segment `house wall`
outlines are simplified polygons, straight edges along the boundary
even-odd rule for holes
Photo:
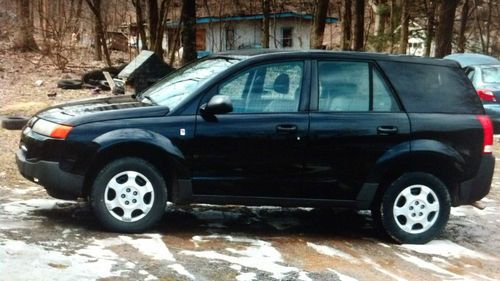
[[[254,21],[240,21],[204,24],[197,25],[197,28],[202,28],[206,29],[206,50],[212,52],[218,52],[233,49],[255,48],[261,46],[262,33],[261,29],[262,21],[252,20]],[[292,49],[308,49],[310,38],[310,21],[294,19],[280,19],[275,21],[271,18],[270,23],[270,49],[282,48],[282,29],[292,27]],[[226,44],[227,29],[231,29],[234,31],[233,40],[234,43],[231,49],[230,39]]]

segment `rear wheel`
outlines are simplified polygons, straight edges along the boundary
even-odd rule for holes
[[[119,232],[140,232],[149,228],[159,220],[163,216],[167,197],[165,181],[159,171],[151,164],[143,159],[128,157],[113,161],[104,167],[95,179],[90,196],[91,205],[96,216],[103,226],[109,230]]]
[[[445,185],[437,178],[431,174],[414,172],[405,174],[400,177],[389,186],[383,195],[377,209],[372,215],[380,217],[373,219],[379,221],[383,229],[391,238],[400,243],[408,243],[421,244],[426,243],[433,239],[442,231],[448,220],[451,206],[451,202],[449,193]]]

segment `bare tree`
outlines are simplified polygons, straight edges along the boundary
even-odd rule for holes
[[[30,0],[17,0],[17,5],[19,20],[18,28],[15,33],[14,40],[14,45],[16,49],[22,52],[38,50],[38,46],[34,40],[33,31],[33,22],[30,16]]]
[[[181,18],[182,26],[181,33],[183,50],[182,57],[182,65],[186,64],[196,59],[197,58],[196,45],[196,5],[195,0],[183,0],[182,3],[181,14]]]
[[[101,12],[101,0],[85,0],[93,14],[95,22],[96,42],[95,51],[96,49],[96,59],[98,59],[98,54],[100,53],[101,47],[104,54],[107,65],[111,67],[111,61],[110,56],[105,37],[105,32],[102,19]]]
[[[401,12],[400,35],[399,45],[398,52],[401,54],[406,54],[406,53],[408,42],[409,25],[410,13],[409,14],[410,9],[409,4],[410,6],[410,0],[402,0]]]
[[[165,26],[167,18],[167,14],[170,6],[171,0],[162,0],[158,10],[158,4],[157,0],[148,0],[148,5],[150,32],[150,47],[155,53],[161,57],[163,57],[163,48],[162,44],[164,35]]]
[[[341,41],[341,49],[344,50],[348,50],[350,49],[351,39],[351,31],[352,9],[352,4],[351,0],[343,0],[342,2],[341,15],[341,30],[342,34]]]
[[[270,24],[269,20],[270,14],[270,0],[261,0],[262,5],[263,17],[263,27],[262,46],[264,48],[269,48],[269,44],[270,30],[269,32]]]
[[[467,25],[469,9],[469,0],[464,0],[464,2],[462,6],[460,22],[459,36],[458,39],[457,50],[460,54],[461,53],[465,52],[465,48],[466,44],[465,39],[465,33]]]
[[[353,33],[352,49],[356,51],[362,51],[364,46],[364,22],[365,4],[365,0],[354,0],[353,23]]]
[[[132,5],[134,6],[135,10],[136,18],[136,22],[140,40],[141,40],[141,49],[143,50],[147,50],[148,48],[146,33],[144,25],[144,18],[143,11],[144,5],[142,0],[132,0]]]
[[[424,56],[429,57],[430,55],[432,42],[434,38],[435,32],[435,16],[437,4],[438,0],[426,0],[424,1],[426,12],[427,17],[426,34],[426,38],[424,44]]]
[[[321,49],[323,45],[324,30],[325,28],[327,13],[328,12],[329,0],[317,0],[317,3],[313,22],[312,29],[310,44],[310,48],[317,49]]]
[[[386,16],[387,18],[388,9],[387,0],[369,0],[369,4],[371,7],[375,18],[374,21],[374,34],[372,38],[374,42],[374,46],[376,51],[383,51],[384,47],[387,40],[386,36],[384,35]]]
[[[439,7],[438,19],[439,23],[437,28],[436,37],[435,56],[441,58],[451,53],[452,47],[452,40],[454,21],[455,13],[459,0],[441,0]]]

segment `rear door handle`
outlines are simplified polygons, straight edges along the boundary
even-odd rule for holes
[[[279,133],[288,133],[286,134],[296,133],[297,131],[297,126],[292,124],[281,124],[276,126],[276,131]]]
[[[398,128],[394,126],[380,126],[378,127],[377,128],[377,134],[380,135],[384,136],[385,135],[392,135],[397,133],[398,132]]]

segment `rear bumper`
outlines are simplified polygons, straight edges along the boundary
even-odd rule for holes
[[[488,194],[490,190],[495,164],[495,156],[491,155],[483,155],[481,163],[479,169],[475,177],[469,180],[462,182],[459,187],[458,194],[458,198],[459,202],[455,205],[465,205],[470,204],[476,201],[480,200]]]
[[[70,200],[75,200],[82,195],[84,178],[83,176],[73,174],[61,170],[58,162],[44,161],[31,162],[27,160],[24,152],[20,148],[16,153],[16,163],[21,174],[27,179],[43,186],[47,191],[50,196],[61,199]]]

